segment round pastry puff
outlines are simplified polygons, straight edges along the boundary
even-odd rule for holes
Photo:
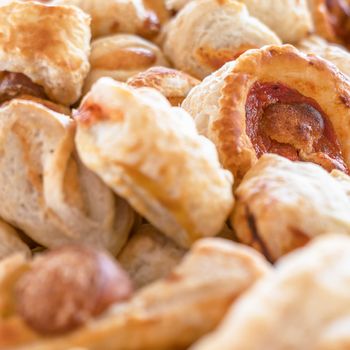
[[[136,89],[108,78],[101,78],[92,88],[90,92],[83,100],[75,116],[77,123],[76,145],[80,156],[85,165],[100,176],[106,184],[122,197],[126,199],[137,211],[162,232],[182,246],[186,248],[199,238],[216,235],[220,231],[232,208],[233,202],[231,173],[220,166],[215,146],[209,140],[198,134],[191,116],[180,108],[173,107],[157,90],[149,88]]]
[[[101,77],[110,77],[116,80],[125,82],[129,78],[153,66],[169,66],[168,62],[159,48],[154,44],[138,36],[130,34],[115,34],[117,35],[108,36],[94,40],[91,45],[90,63],[91,69],[85,81],[84,88],[84,95],[88,92],[93,84]]]
[[[257,19],[250,16],[245,5],[229,0],[203,0],[192,2],[185,6],[167,26],[165,30],[163,45],[163,49],[166,56],[173,63],[176,68],[192,75],[197,78],[202,79],[219,68],[225,63],[234,59],[247,50],[253,48],[258,48],[270,44],[280,44],[281,42],[275,33]]]
[[[142,0],[53,0],[53,3],[59,5],[73,5],[80,8],[85,12],[91,16],[91,25],[92,37],[95,38],[118,33],[124,33],[137,34],[147,38],[155,36],[158,32],[160,27],[159,20],[154,12],[148,11],[145,7]]]
[[[192,88],[200,83],[200,81],[185,73],[174,69],[163,67],[153,67],[134,76],[127,81],[128,85],[138,88],[143,87],[149,87],[154,88],[161,92],[168,100],[172,106],[178,106],[181,104]]]
[[[330,174],[320,167],[314,164],[305,162],[294,162],[274,154],[267,154],[260,158],[258,162],[246,175],[241,183],[235,191],[236,203],[231,221],[239,241],[252,246],[262,252],[270,261],[274,261],[290,251],[298,248],[317,236],[330,232],[350,234],[350,177],[343,173],[335,170]]]
[[[311,32],[313,28],[312,20],[306,0],[235,0],[238,2],[242,3],[247,6],[250,15],[258,19],[276,33],[283,42],[288,43],[294,43],[301,39]],[[167,3],[170,8],[178,11],[190,2],[194,2],[197,0],[167,0]]]
[[[80,96],[83,82],[89,70],[88,56],[90,49],[90,19],[84,12],[75,7],[57,6],[49,6],[35,2],[30,1],[26,2],[14,2],[0,7],[0,72],[8,72],[21,73],[43,88],[50,99],[56,102],[66,105],[72,105]]]
[[[350,0],[308,0],[314,23],[316,34],[332,42],[340,43],[350,48],[350,29],[349,25],[350,17]]]
[[[83,348],[97,350],[148,350],[185,349],[207,333],[215,329],[233,302],[256,282],[271,272],[271,267],[260,254],[248,247],[217,238],[201,239],[194,244],[190,251],[168,276],[138,290],[130,300],[113,306],[98,318],[88,320],[86,325],[73,331],[50,337],[31,332],[17,313],[12,313],[9,317],[0,319],[0,341],[0,349],[11,349],[11,344],[17,350],[62,350]],[[11,283],[4,284],[5,295],[11,296],[16,279],[11,277]],[[0,261],[0,274],[2,266]]]
[[[340,71],[349,77],[350,77],[350,52],[340,45],[330,43],[325,40],[321,37],[316,35],[312,35],[303,39],[298,43],[296,47],[300,50],[306,53],[311,54],[315,54],[335,64]]]
[[[279,36],[284,43],[294,43],[306,36],[308,33],[312,32],[313,28],[312,19],[307,4],[307,0],[237,0],[246,5],[251,16],[255,17],[265,24]]]
[[[259,281],[251,288],[231,307],[222,323],[213,333],[199,341],[191,350],[260,350],[264,349],[283,350],[345,350],[350,348],[350,297],[349,293],[350,285],[350,237],[334,234],[329,234],[317,239],[304,248],[290,254],[277,263],[275,272]]]
[[[281,46],[267,46],[261,49],[247,51],[234,62],[229,63],[191,90],[181,106],[195,118],[198,130],[216,144],[222,164],[235,175],[238,182],[263,153],[277,153],[293,160],[311,161],[320,164],[328,170],[336,168],[347,172],[350,165],[350,139],[348,135],[350,130],[350,81],[334,66],[316,55],[305,55],[289,44]]]

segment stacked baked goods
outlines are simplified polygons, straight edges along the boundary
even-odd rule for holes
[[[69,0],[0,0],[0,350],[255,350],[350,350],[350,65],[350,0]]]

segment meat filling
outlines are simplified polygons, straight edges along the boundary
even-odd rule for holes
[[[258,157],[266,153],[275,153],[293,160],[316,162],[327,170],[338,169],[348,173],[348,168],[344,162],[339,144],[331,123],[316,101],[302,95],[297,91],[281,84],[265,83],[256,82],[250,91],[246,103],[246,131],[252,143]]]
[[[28,95],[33,96],[38,98],[47,99],[47,97],[44,90],[41,86],[34,83],[25,75],[21,73],[6,72],[2,72],[0,75],[0,103],[3,103],[12,99],[18,97],[22,95]]]

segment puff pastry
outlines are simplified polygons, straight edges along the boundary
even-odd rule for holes
[[[333,42],[340,43],[348,47],[350,46],[350,2],[347,0],[308,0],[314,23],[316,33],[327,40]]]
[[[118,198],[92,173],[82,164],[75,153],[73,121],[69,117],[54,112],[35,102],[23,100],[13,100],[0,108],[0,217],[14,226],[19,228],[35,241],[46,247],[52,247],[71,242],[82,242],[107,249],[114,253],[118,252],[125,242],[132,225],[134,217],[133,211],[123,199]]]
[[[78,7],[90,15],[92,20],[91,25],[91,29],[93,38],[119,33],[124,33],[137,34],[149,38],[157,34],[160,28],[159,20],[155,14],[144,7],[142,0],[59,0],[54,0],[53,3],[60,5],[73,5]]]
[[[349,194],[350,178],[344,174],[340,178],[338,170],[335,174],[329,174],[320,167],[311,163],[294,162],[274,154],[262,156],[256,165],[248,172],[235,192],[236,203],[232,219],[232,223],[238,238],[241,242],[251,245],[265,254],[270,261],[274,261],[290,251],[303,245],[316,236],[330,232],[346,233],[350,235],[350,198]]]
[[[350,78],[350,53],[346,49],[339,45],[329,43],[322,38],[316,35],[312,35],[300,41],[297,46],[299,50],[309,54],[316,54],[321,57],[336,65],[339,70]]]
[[[129,78],[147,69],[152,66],[168,66],[169,64],[161,51],[157,46],[150,42],[137,36],[129,34],[119,34],[111,36],[103,37],[92,42],[90,60],[91,69],[84,85],[84,94],[88,92],[93,84],[100,78],[106,76],[110,77],[116,80],[125,82]]]
[[[78,125],[76,139],[77,149],[84,164],[99,175],[117,194],[126,199],[137,211],[162,232],[184,247],[188,247],[198,238],[216,235],[223,226],[233,204],[231,174],[220,166],[214,145],[207,139],[198,135],[191,117],[183,109],[172,107],[158,91],[148,88],[135,89],[108,78],[101,78],[84,99],[75,117]]]
[[[308,7],[307,0],[263,0],[235,0],[246,5],[251,16],[255,17],[265,24],[279,36],[283,42],[290,43],[296,42],[304,37],[313,30],[313,25],[311,16]],[[167,2],[169,7],[178,10],[185,6],[188,3],[192,2],[194,0],[168,0]]]
[[[28,256],[30,255],[30,250],[28,246],[22,241],[18,234],[16,230],[8,224],[2,220],[0,220],[0,260],[6,257],[15,253],[22,253]]]
[[[349,331],[350,323],[350,299],[348,291],[350,287],[350,273],[348,267],[350,263],[350,241],[349,237],[338,235],[327,235],[318,239],[303,249],[291,254],[277,265],[276,272],[259,281],[231,308],[221,325],[213,334],[207,337],[191,348],[191,350],[240,350],[244,349],[255,350],[265,349],[284,350],[334,350],[348,349],[350,344],[350,335]]]
[[[148,87],[155,88],[163,94],[173,106],[179,106],[192,88],[200,83],[200,81],[185,73],[174,69],[162,67],[153,67],[132,77],[127,81],[128,85],[132,86],[136,88],[143,87]]]
[[[191,251],[167,278],[156,282],[138,291],[130,301],[113,307],[106,313],[99,318],[92,320],[85,326],[73,332],[50,338],[39,336],[29,331],[16,313],[11,315],[5,319],[0,320],[0,333],[5,335],[0,338],[0,346],[7,345],[8,347],[20,344],[16,339],[23,339],[26,333],[28,339],[25,346],[19,346],[15,349],[38,350],[65,350],[69,348],[82,348],[104,350],[146,350],[179,349],[185,348],[209,331],[213,330],[222,318],[228,308],[235,299],[258,280],[270,272],[270,267],[260,255],[246,247],[235,244],[225,240],[211,238],[203,240],[195,244]],[[29,341],[28,331],[33,338]],[[6,327],[8,332],[1,333]],[[10,342],[11,335],[16,337]]]
[[[350,164],[350,146],[348,134],[350,127],[350,82],[332,65],[315,55],[305,55],[291,45],[269,46],[245,53],[234,62],[227,63],[222,69],[206,79],[189,93],[182,105],[195,119],[198,130],[216,144],[222,164],[232,171],[238,182],[263,153],[276,153],[293,160],[311,161],[320,165],[329,170],[336,168],[347,172]]]
[[[174,20],[167,25],[165,35],[163,47],[165,54],[178,70],[182,70],[198,78],[203,78],[219,68],[226,62],[233,60],[245,51],[252,48],[257,48],[269,44],[280,44],[280,39],[267,27],[257,19],[250,16],[245,5],[233,1],[209,0],[193,1],[184,8],[177,14]]]
[[[142,224],[128,241],[124,248],[118,256],[118,260],[121,265],[128,273],[132,281],[135,288],[140,288],[154,281],[167,276],[174,267],[179,263],[186,251],[165,236],[150,224]]]
[[[255,17],[265,24],[279,36],[284,43],[295,43],[313,31],[313,22],[308,7],[307,0],[281,0],[277,1],[273,0],[238,0],[239,2],[244,3],[247,7],[251,16]]]
[[[80,96],[83,83],[89,69],[88,57],[90,49],[89,43],[90,39],[89,17],[80,10],[74,7],[49,6],[35,2],[14,2],[0,7],[0,90],[1,94],[0,101],[22,94],[32,94],[36,97],[47,98],[65,105],[72,105]]]

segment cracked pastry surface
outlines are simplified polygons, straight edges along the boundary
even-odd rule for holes
[[[112,36],[108,36],[94,40],[91,44],[91,50],[90,61],[91,69],[84,83],[84,95],[88,92],[93,84],[101,77],[110,77],[116,80],[125,82],[129,78],[153,66],[169,66],[168,62],[159,48],[154,44],[138,36],[129,34],[117,34]]]
[[[314,55],[305,55],[289,44],[281,46],[267,46],[261,49],[251,50],[241,56],[235,62],[230,62],[192,89],[181,106],[192,115],[200,133],[208,137],[216,144],[222,165],[233,173],[239,182],[250,167],[265,153],[276,153],[292,160],[299,160],[317,163],[328,170],[337,169],[348,172],[350,163],[350,144],[347,134],[350,129],[350,81],[328,62]]]
[[[57,0],[53,0],[54,4],[63,5],[73,5],[80,8],[85,12],[91,16],[91,29],[93,38],[119,33],[124,33],[137,34],[147,38],[153,37],[158,33],[160,26],[159,20],[154,12],[147,11],[143,4],[142,0]]]
[[[313,35],[305,38],[298,43],[297,48],[302,51],[308,54],[315,54],[323,58],[336,65],[339,70],[350,78],[350,53],[343,47],[339,45],[329,43],[321,37]]]
[[[250,16],[245,5],[233,1],[209,0],[193,1],[183,8],[171,22],[166,26],[163,48],[165,54],[174,65],[178,69],[188,73],[199,79],[203,78],[219,68],[225,63],[236,58],[248,49],[261,47],[270,44],[280,44],[281,42],[275,33],[257,19]]]
[[[305,244],[316,236],[332,232],[350,234],[350,198],[349,193],[350,177],[337,170],[329,174],[320,167],[311,163],[293,162],[277,155],[270,154],[262,156],[257,163],[246,175],[241,183],[235,191],[236,203],[231,220],[237,236],[241,242],[252,246],[264,253],[270,261],[274,261],[283,255]]]
[[[192,88],[200,83],[200,81],[185,73],[174,69],[163,67],[153,67],[132,77],[127,81],[128,85],[138,88],[143,87],[150,87],[156,89],[164,95],[173,106],[179,106]]]
[[[128,273],[136,289],[142,287],[158,279],[166,277],[175,266],[180,262],[186,251],[160,232],[150,224],[142,224],[130,238],[118,256],[118,261],[121,265]]]
[[[17,345],[16,349],[39,350],[43,349],[60,350],[65,350],[69,347],[79,347],[103,350],[141,350],[156,350],[178,348],[185,348],[191,344],[207,332],[215,328],[223,317],[230,304],[241,294],[258,280],[270,272],[270,267],[261,255],[247,247],[224,240],[211,238],[201,240],[195,244],[179,265],[173,269],[169,276],[141,289],[127,302],[114,305],[98,318],[89,321],[86,325],[66,334],[50,338],[37,334],[27,328],[18,314],[13,314],[6,319],[0,319],[0,335],[3,329],[9,330],[0,340],[0,347],[5,343],[8,347]],[[10,285],[16,285],[23,275],[18,272],[18,276],[6,285],[8,294]],[[22,339],[26,336],[28,340],[25,346],[21,347],[21,342],[16,339]],[[11,334],[18,337],[11,342]]]
[[[112,191],[104,185],[102,181],[84,166],[76,155],[74,143],[74,122],[69,117],[55,112],[35,102],[24,100],[13,100],[0,108],[0,186],[0,216],[6,221],[22,230],[35,241],[49,248],[69,242],[83,242],[99,247],[103,247],[114,253],[118,252],[125,242],[134,220],[134,212],[123,199],[116,197]]]
[[[184,247],[188,247],[196,240],[202,237],[216,235],[222,227],[233,205],[232,187],[232,178],[230,173],[222,168],[219,163],[214,145],[209,140],[198,134],[191,116],[180,108],[172,107],[166,99],[156,90],[149,88],[136,89],[108,78],[101,78],[84,99],[75,116],[77,123],[76,143],[79,154],[86,166],[96,173],[118,194],[129,202],[137,211],[162,232]]]
[[[0,100],[15,97],[19,94],[32,94],[36,97],[47,98],[65,105],[73,104],[80,96],[83,83],[89,69],[88,57],[90,49],[89,43],[90,39],[89,17],[76,7],[48,6],[35,2],[14,2],[0,7],[0,76],[1,80],[0,89],[1,95]]]
[[[263,349],[286,350],[324,350],[347,349],[350,343],[349,327],[350,299],[348,292],[350,280],[350,275],[348,267],[350,263],[350,239],[346,236],[330,234],[317,239],[306,247],[283,258],[277,265],[275,272],[257,282],[238,302],[234,304],[217,330],[193,346],[190,350],[240,350],[245,349],[254,350]]]

